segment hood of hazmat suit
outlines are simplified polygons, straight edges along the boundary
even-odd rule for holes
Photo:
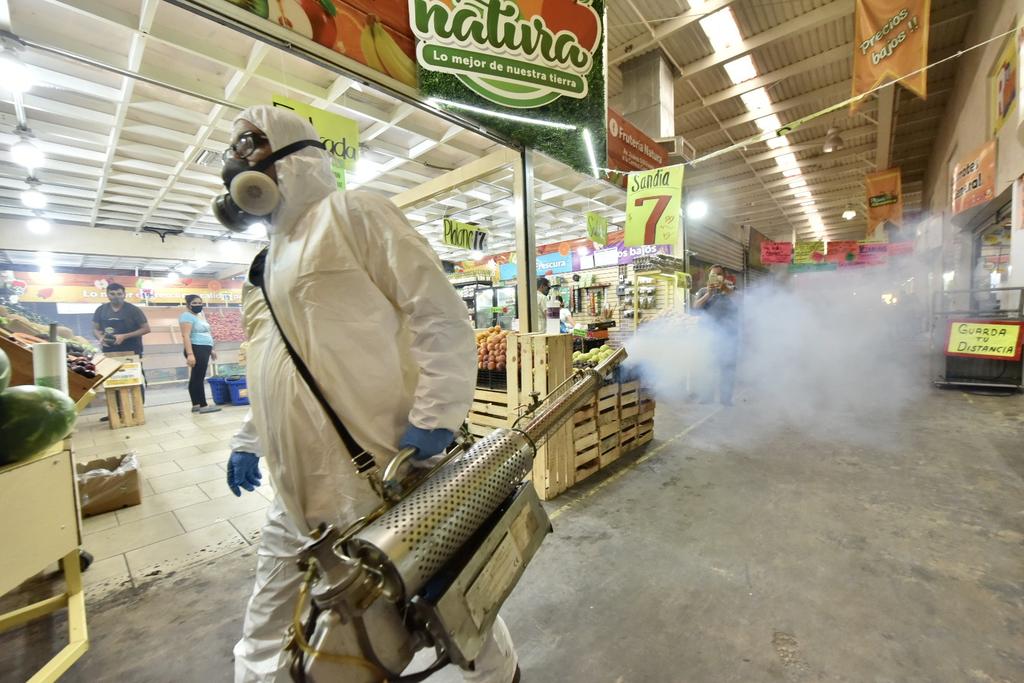
[[[445,276],[435,253],[392,202],[367,191],[337,191],[327,151],[308,147],[274,163],[282,199],[267,229],[271,240],[264,271],[269,297],[282,327],[333,408],[358,443],[373,454],[382,468],[397,452],[397,444],[408,423],[426,429],[459,429],[471,404],[476,371],[475,340],[464,305]],[[252,415],[258,448],[280,500],[293,524],[304,534],[324,521],[344,528],[380,503],[366,479],[360,478],[332,424],[300,376],[276,330],[259,288],[247,283],[242,297],[249,340],[247,373]],[[255,106],[238,116],[262,130],[274,151],[296,141],[320,138],[309,123],[289,111],[271,106]]]

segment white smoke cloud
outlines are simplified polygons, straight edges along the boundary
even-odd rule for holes
[[[844,438],[871,442],[899,420],[904,409],[922,396],[928,385],[927,350],[922,331],[925,295],[912,294],[904,281],[886,266],[806,274],[754,286],[737,295],[740,308],[739,361],[735,401],[739,407],[730,410],[738,421],[730,439],[763,439],[778,431],[795,430],[805,434],[827,436],[822,430],[841,431]],[[713,381],[714,354],[734,333],[714,328],[698,311],[699,320],[674,318],[646,324],[626,345],[630,357],[629,364],[662,401],[699,400]]]

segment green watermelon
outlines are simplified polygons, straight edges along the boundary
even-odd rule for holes
[[[74,402],[65,393],[46,387],[31,385],[10,387],[0,393],[0,465],[23,459],[38,453],[59,441],[70,433],[76,421],[77,413]]]
[[[0,392],[1,392],[7,389],[9,385],[11,374],[11,369],[10,362],[5,352],[0,348]]]

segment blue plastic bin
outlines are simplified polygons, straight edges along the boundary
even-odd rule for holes
[[[223,405],[231,403],[232,399],[231,393],[225,378],[221,377],[210,377],[207,381],[210,387],[212,397],[215,404],[219,405]]]
[[[249,405],[246,379],[243,377],[238,379],[232,378],[227,379],[226,382],[230,392],[231,403],[236,406]]]

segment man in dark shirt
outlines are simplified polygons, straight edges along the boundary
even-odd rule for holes
[[[94,313],[93,320],[94,335],[100,343],[103,353],[122,352],[131,352],[141,356],[143,352],[142,336],[151,331],[145,315],[138,307],[125,301],[125,287],[117,283],[110,283],[107,288],[109,303],[99,306]]]
[[[705,312],[706,319],[702,324],[709,331],[709,342],[712,348],[712,355],[719,377],[720,400],[723,405],[731,406],[738,356],[739,328],[739,312],[734,297],[732,284],[725,280],[723,266],[715,265],[709,270],[708,285],[698,291],[693,308]],[[713,384],[704,388],[702,402],[709,403],[713,400],[714,389]]]

